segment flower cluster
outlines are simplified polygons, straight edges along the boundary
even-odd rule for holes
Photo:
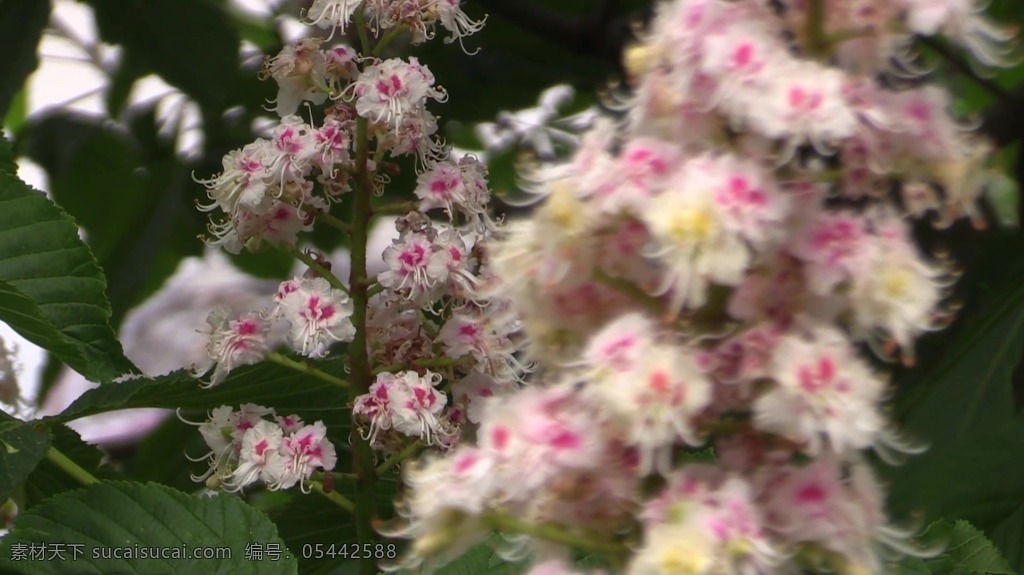
[[[516,390],[526,367],[517,359],[519,324],[500,299],[486,299],[481,293],[489,280],[482,247],[493,232],[493,224],[482,209],[460,227],[453,223],[460,212],[446,209],[450,223],[433,222],[421,211],[410,212],[396,222],[400,235],[382,254],[387,268],[376,277],[382,291],[369,301],[367,332],[372,363],[381,367],[369,392],[356,398],[354,412],[364,434],[376,450],[391,454],[409,442],[410,436],[448,450],[457,444],[463,424],[478,422],[484,400]],[[440,161],[425,173],[429,178],[448,169],[458,177],[458,166],[471,166],[469,183],[458,187],[479,189],[474,193],[488,194],[482,167],[475,159],[463,158],[460,162]],[[425,201],[420,204],[424,211],[440,206]]]
[[[236,411],[225,405],[211,411],[206,422],[198,423],[186,422],[197,426],[210,450],[207,454],[191,461],[208,461],[211,468],[201,476],[193,476],[194,481],[205,481],[208,487],[237,491],[260,481],[270,490],[288,489],[298,484],[306,492],[305,483],[316,470],[331,471],[337,462],[335,447],[326,437],[326,427],[319,421],[307,426],[297,415],[279,416],[272,409],[252,404],[244,404]]]
[[[412,32],[412,44],[419,44],[434,37],[435,29],[438,25],[451,35],[445,38],[445,43],[457,41],[482,29],[483,21],[473,21],[460,8],[461,0],[315,0],[307,13],[307,23],[327,29],[344,29],[361,10],[376,31],[405,28]]]
[[[277,306],[273,308],[245,312],[236,317],[225,306],[220,306],[209,314],[207,329],[203,332],[207,337],[208,364],[193,370],[198,377],[213,369],[208,386],[214,386],[222,382],[231,370],[239,366],[259,363],[283,338],[293,350],[307,357],[323,357],[332,343],[351,341],[355,333],[350,317],[353,311],[352,304],[345,291],[332,287],[325,278],[300,276],[281,283],[273,299]],[[279,326],[287,329],[287,335],[282,338]]]
[[[971,2],[894,2],[675,0],[661,3],[648,31],[625,56],[630,90],[617,95],[622,119],[598,121],[567,162],[539,166],[526,179],[539,204],[530,218],[507,225],[488,247],[486,274],[475,291],[493,307],[449,318],[433,341],[486,369],[497,357],[520,378],[525,371],[512,354],[521,348],[536,374],[523,389],[494,394],[474,406],[475,437],[406,469],[407,490],[391,533],[415,539],[406,567],[459,553],[509,517],[535,522],[606,550],[626,538],[620,551],[630,575],[881,571],[891,551],[907,552],[906,533],[888,525],[881,489],[863,452],[873,449],[886,460],[917,449],[898,437],[884,415],[887,379],[862,352],[871,349],[880,361],[914,362],[914,340],[949,320],[943,303],[954,275],[948,263],[920,252],[911,233],[916,219],[943,225],[963,216],[979,221],[975,203],[992,174],[984,167],[987,148],[950,114],[948,94],[925,82],[910,53],[910,35],[943,32],[988,65],[1000,61],[1007,36],[981,16]],[[410,230],[398,243],[387,284],[418,305],[435,301],[434,287],[446,281],[442,247]],[[450,213],[462,211],[464,171],[449,167],[423,176],[418,197]],[[398,425],[442,423],[402,392],[388,412],[372,399],[362,408],[379,432]],[[526,530],[513,543],[532,552],[539,571],[566,573],[567,548]],[[378,389],[387,397],[397,385],[389,372]],[[713,462],[695,463],[695,453],[713,447]]]
[[[267,245],[295,252],[310,268],[304,275],[281,283],[270,308],[233,315],[226,309],[215,310],[208,319],[208,364],[195,370],[197,376],[211,372],[209,386],[221,383],[234,368],[270,359],[294,367],[296,363],[271,352],[280,345],[309,358],[323,357],[338,341],[358,345],[373,369],[350,387],[367,392],[352,398],[357,431],[379,453],[390,454],[418,441],[448,450],[457,444],[466,421],[478,421],[482,399],[517,388],[524,368],[515,357],[517,323],[505,304],[485,298],[480,292],[489,280],[484,243],[498,228],[486,212],[490,197],[486,167],[473,156],[453,157],[435,136],[439,126],[427,104],[448,99],[429,69],[415,58],[380,59],[341,43],[328,47],[330,39],[306,38],[265,61],[262,76],[276,81],[279,91],[272,105],[281,120],[267,136],[225,156],[223,173],[203,181],[210,201],[199,209],[223,213],[223,219],[211,224],[211,243],[232,252],[258,250]],[[305,15],[310,24],[343,31],[351,22],[379,36],[373,54],[399,31],[411,32],[413,44],[432,37],[437,26],[449,31],[451,42],[481,28],[461,11],[458,1],[315,1]],[[387,269],[373,277],[335,278],[324,258],[314,250],[298,248],[300,234],[326,224],[356,242],[355,233],[364,234],[373,215],[395,215],[398,237],[381,255]],[[331,207],[358,194],[370,199],[383,192],[401,157],[409,157],[416,170],[415,202],[358,208],[348,223],[331,216]],[[272,461],[251,459],[227,466],[234,480],[221,482],[232,488],[256,478],[276,487]],[[296,115],[301,105],[324,105],[323,123],[308,123]],[[274,432],[262,424],[253,441],[275,441]],[[222,448],[212,446],[212,469],[223,469]],[[332,375],[327,378],[348,387],[342,378]],[[239,449],[250,449],[240,437]]]

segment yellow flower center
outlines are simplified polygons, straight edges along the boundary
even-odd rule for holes
[[[703,206],[698,208],[687,208],[679,209],[672,215],[668,232],[671,239],[680,244],[691,244],[705,242],[712,236],[716,229],[716,223],[708,207]]]
[[[908,273],[904,270],[894,267],[890,267],[883,272],[882,277],[882,291],[887,298],[895,300],[905,298],[909,291],[910,285],[910,278]]]
[[[705,554],[698,551],[681,546],[674,546],[667,549],[661,554],[659,564],[662,575],[698,575],[706,570],[708,566],[710,558]]]

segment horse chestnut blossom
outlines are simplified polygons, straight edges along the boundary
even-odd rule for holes
[[[273,299],[276,305],[272,310],[264,309],[244,313],[237,319],[231,319],[228,308],[221,307],[213,311],[208,318],[208,329],[202,332],[209,337],[207,347],[209,362],[204,367],[193,370],[196,375],[203,375],[216,365],[208,385],[219,385],[235,367],[259,363],[279,343],[281,331],[287,329],[287,344],[306,357],[324,357],[330,344],[352,340],[355,330],[351,322],[352,304],[344,291],[331,287],[325,279],[317,277],[311,278],[301,276],[281,283]]]
[[[503,346],[488,307],[448,316],[434,340],[475,373],[453,387],[454,396],[474,413],[462,423],[475,433],[406,470],[407,489],[390,533],[415,540],[401,567],[440,563],[482,539],[480,531],[521,520],[540,525],[508,538],[509,556],[531,555],[536,572],[568,572],[569,541],[605,551],[630,575],[790,573],[814,570],[881,573],[898,554],[923,553],[905,541],[913,534],[888,524],[884,490],[866,461],[865,452],[910,454],[919,449],[900,435],[886,417],[887,374],[861,355],[870,349],[882,361],[913,362],[916,338],[945,324],[944,302],[955,274],[947,261],[922,251],[913,238],[915,219],[943,226],[962,216],[980,224],[976,203],[994,174],[983,167],[989,147],[950,113],[950,96],[913,66],[912,36],[942,32],[985,65],[1003,62],[1008,34],[986,19],[972,0],[865,2],[722,0],[665,0],[625,59],[627,83],[614,96],[619,119],[598,120],[566,159],[533,167],[522,179],[538,204],[528,218],[501,226],[486,250],[487,278],[475,291],[480,299],[502,303],[501,325],[516,326]],[[422,209],[458,210],[467,186],[453,164],[440,163],[420,173],[416,193]],[[514,363],[522,388],[496,389],[486,361],[511,349],[533,364]],[[439,285],[441,276],[421,271],[418,286]],[[911,83],[892,80],[893,74],[920,75]],[[423,241],[421,270],[432,252]],[[694,461],[709,446],[715,456]]]
[[[248,312],[232,320],[229,308],[220,306],[207,317],[208,328],[205,332],[208,338],[207,351],[210,359],[206,366],[194,369],[194,373],[201,375],[216,367],[207,384],[212,387],[221,383],[230,371],[239,366],[254,364],[262,360],[269,350],[269,321],[259,313]]]
[[[316,422],[312,425],[301,425],[301,419],[297,415],[278,416],[273,409],[253,404],[245,404],[237,411],[226,405],[212,410],[204,423],[192,423],[179,417],[182,421],[197,426],[211,451],[204,456],[190,461],[208,460],[210,467],[206,473],[192,479],[205,482],[211,488],[222,487],[230,491],[239,491],[257,482],[262,483],[272,490],[287,489],[299,483],[306,492],[305,484],[315,470],[331,471],[337,460],[334,446],[326,437],[326,429],[322,422]]]
[[[289,342],[300,354],[308,356],[323,356],[327,345],[336,342],[351,341],[355,333],[349,317],[352,313],[352,304],[343,290],[332,288],[324,278],[302,278],[285,282],[278,292],[279,300],[274,314],[290,323]]]
[[[402,123],[403,115],[415,115],[423,111],[427,98],[443,103],[447,98],[447,94],[441,88],[433,86],[435,79],[427,67],[420,65],[416,58],[410,58],[408,62],[394,58],[366,67],[350,87],[357,99],[356,110],[360,116],[370,119],[375,123],[389,125],[396,130]]]
[[[395,374],[385,372],[378,375],[368,394],[358,397],[352,412],[370,419],[369,436],[372,445],[380,431],[392,430],[405,435],[423,439],[429,445],[439,436],[443,437],[452,433],[445,420],[439,417],[444,409],[448,400],[447,395],[435,388],[443,380],[439,374],[428,371],[422,377],[412,370]]]

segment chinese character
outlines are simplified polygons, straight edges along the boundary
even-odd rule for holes
[[[24,561],[29,559],[28,550],[28,545],[24,543],[13,543],[11,546],[11,561]]]
[[[46,545],[39,543],[31,543],[29,547],[29,556],[30,560],[37,561],[46,561]]]
[[[258,543],[247,543],[245,548],[244,555],[245,559],[251,561],[259,561],[263,559],[264,552],[262,544]]]
[[[266,554],[268,558],[274,561],[280,560],[282,551],[281,550],[281,543],[266,543]]]
[[[64,551],[65,553],[65,543],[51,543],[48,549],[47,560],[51,561],[58,560],[65,561]]]

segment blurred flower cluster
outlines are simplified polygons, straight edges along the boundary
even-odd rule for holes
[[[885,493],[866,459],[871,449],[890,464],[920,448],[899,437],[886,418],[886,362],[914,363],[914,339],[947,323],[952,313],[946,300],[955,275],[951,263],[921,252],[911,230],[920,221],[943,227],[964,216],[983,226],[976,201],[995,174],[987,168],[988,146],[950,113],[950,94],[928,81],[912,50],[912,36],[943,33],[986,66],[1004,63],[1010,35],[986,20],[974,2],[917,0],[675,0],[661,3],[646,33],[624,54],[629,86],[615,96],[619,118],[598,120],[567,161],[535,165],[525,176],[538,205],[531,217],[505,225],[488,250],[490,276],[478,292],[488,299],[486,322],[521,326],[522,355],[533,375],[517,393],[492,393],[470,420],[475,437],[405,470],[407,490],[391,533],[415,540],[404,566],[443,561],[484,540],[491,529],[520,532],[509,540],[508,555],[532,554],[536,573],[570,573],[571,547],[599,550],[632,575],[720,573],[881,572],[893,556],[915,552],[907,532],[891,526],[884,510]],[[444,400],[425,393],[434,379],[381,374],[375,396],[358,409],[374,416],[374,432],[434,426]],[[514,366],[504,345],[453,346],[463,334],[479,333],[478,320],[455,316],[439,330],[450,356],[465,352],[482,368],[496,361]],[[389,412],[378,401],[397,396],[404,400]],[[414,295],[426,292],[432,277],[428,269]]]

